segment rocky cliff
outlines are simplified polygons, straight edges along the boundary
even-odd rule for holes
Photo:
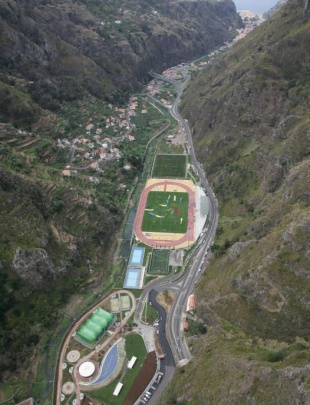
[[[266,18],[266,19],[270,17],[278,11],[279,11],[284,4],[286,4],[287,0],[279,0],[272,8],[265,13],[264,14],[264,18]]]
[[[310,341],[310,308],[309,201],[310,89],[309,85],[310,19],[304,15],[303,1],[290,0],[282,10],[251,33],[199,74],[191,83],[183,99],[182,113],[188,119],[193,131],[196,153],[204,168],[219,200],[220,218],[216,241],[213,246],[213,259],[207,267],[196,290],[198,306],[197,315],[208,327],[207,337],[188,338],[194,359],[187,367],[178,371],[161,404],[185,403],[196,404],[273,404],[308,403],[310,399]]]

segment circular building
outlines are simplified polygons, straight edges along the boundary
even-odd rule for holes
[[[80,352],[77,350],[73,350],[71,351],[67,354],[67,358],[68,362],[73,363],[74,363],[80,359]]]
[[[95,370],[95,365],[94,363],[90,361],[87,361],[83,363],[79,366],[79,372],[80,376],[85,378],[90,377],[92,376]]]
[[[67,381],[69,382],[64,383],[62,387],[62,393],[66,395],[71,395],[75,390],[75,384],[73,382]]]

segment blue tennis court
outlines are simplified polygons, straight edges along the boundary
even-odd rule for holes
[[[142,269],[138,269],[128,268],[127,269],[126,275],[123,287],[126,288],[132,288],[136,289],[139,288],[141,273]]]
[[[118,361],[118,352],[117,348],[118,342],[116,342],[111,349],[107,353],[102,361],[100,371],[99,377],[94,381],[90,384],[92,385],[96,385],[108,379],[112,374],[116,368]]]
[[[133,247],[131,251],[129,262],[129,266],[142,266],[144,257],[145,249],[144,247]]]

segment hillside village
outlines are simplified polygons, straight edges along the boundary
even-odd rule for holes
[[[69,148],[69,157],[67,165],[63,170],[63,176],[68,176],[77,175],[79,171],[93,169],[99,172],[104,170],[100,167],[103,163],[111,162],[122,158],[122,153],[118,145],[126,140],[131,142],[135,142],[135,137],[131,132],[135,126],[131,121],[131,117],[136,117],[140,114],[148,114],[148,109],[139,105],[138,96],[132,96],[129,101],[127,108],[107,104],[111,114],[106,114],[102,119],[102,123],[94,123],[91,117],[84,129],[84,134],[77,137],[70,141],[67,139],[58,140],[58,148]],[[232,42],[224,45],[198,60],[186,63],[181,63],[176,66],[167,69],[161,73],[168,78],[176,81],[183,78],[185,74],[190,74],[206,67],[217,56],[245,36],[265,20],[261,17],[249,11],[240,11],[239,13],[245,25],[243,28],[237,30],[238,34]],[[157,79],[154,79],[147,85],[145,94],[150,96],[153,100],[158,101],[160,105],[169,108],[172,106],[175,96],[175,86],[171,83],[167,83]],[[89,181],[99,184],[98,180],[90,175]],[[127,162],[124,166],[124,170],[130,170],[130,166]]]

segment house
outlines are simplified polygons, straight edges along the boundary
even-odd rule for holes
[[[188,298],[187,302],[187,306],[186,311],[189,312],[194,311],[196,307],[195,302],[195,295],[193,294],[191,294]]]
[[[90,131],[94,128],[94,124],[91,124],[91,123],[86,126],[86,131]]]
[[[182,324],[183,328],[183,330],[188,330],[188,326],[189,326],[188,322],[184,321]]]
[[[71,173],[69,169],[64,169],[62,172],[63,176],[70,176],[71,174]]]

